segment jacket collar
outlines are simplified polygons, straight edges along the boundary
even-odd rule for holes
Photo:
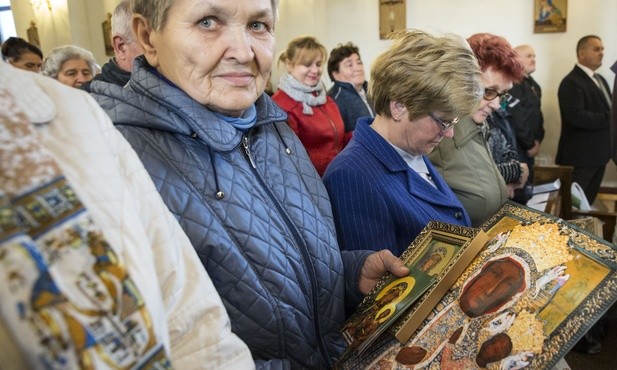
[[[388,142],[369,126],[373,122],[373,118],[367,117],[359,118],[352,140],[356,141],[363,146],[391,173],[402,172],[406,172],[407,182],[407,190],[412,194],[432,204],[451,205],[451,200],[448,196],[448,186],[424,154],[422,157],[437,188],[435,188],[409,167],[405,161]],[[435,196],[438,192],[439,196]]]
[[[478,125],[470,118],[472,117],[467,117],[460,120],[454,127],[454,135],[452,139],[456,147],[459,148],[463,147],[465,145],[477,135],[482,135],[482,126],[486,124]]]
[[[126,88],[96,81],[92,86],[92,94],[103,96],[100,101],[116,125],[127,125],[148,128],[187,136],[192,135],[217,151],[225,152],[233,150],[241,141],[243,133],[221,119],[211,111],[197,102],[177,87],[154,72],[143,56],[136,58],[132,76]],[[273,122],[286,121],[287,115],[265,93],[256,102],[257,115],[255,128]]]
[[[347,90],[350,90],[357,94],[359,94],[358,93],[355,88],[351,83],[340,81],[334,81],[333,89],[334,88],[339,88]],[[366,80],[363,84],[363,89],[365,92],[367,91],[368,83]]]

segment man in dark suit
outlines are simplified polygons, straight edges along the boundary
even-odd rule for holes
[[[581,186],[590,204],[594,201],[599,190],[604,173],[606,164],[611,157],[610,129],[611,97],[610,89],[605,79],[594,71],[601,67],[604,48],[601,39],[593,34],[580,39],[577,45],[577,54],[578,62],[573,69],[561,82],[558,90],[558,94],[562,125],[561,134],[556,159],[557,164],[574,166],[573,180]]]
[[[522,62],[525,69],[525,75],[523,79],[520,83],[514,84],[513,88],[509,91],[512,98],[508,102],[507,111],[511,114],[510,123],[516,135],[516,143],[519,160],[524,161],[528,165],[530,172],[528,180],[533,183],[533,173],[534,157],[540,152],[540,144],[544,137],[545,132],[543,124],[544,120],[541,108],[541,88],[531,75],[536,69],[536,56],[535,51],[531,45],[520,45],[514,48]]]
[[[617,96],[614,91],[617,89],[617,61],[611,66],[611,69],[616,75],[614,78],[613,87],[612,105],[611,126],[611,135],[612,157],[613,161],[617,164],[617,103]],[[617,237],[617,232],[614,236]]]

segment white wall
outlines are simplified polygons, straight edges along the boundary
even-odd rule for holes
[[[587,34],[596,34],[602,38],[605,48],[604,64],[598,71],[612,83],[614,75],[609,68],[617,59],[617,0],[568,0],[567,32],[561,33],[533,34],[533,0],[458,0],[407,0],[407,27],[442,32],[451,32],[466,37],[478,32],[489,32],[503,36],[514,45],[528,43],[535,47],[537,55],[537,70],[533,75],[543,89],[543,110],[546,122],[546,137],[540,153],[553,162],[560,131],[560,118],[556,92],[560,81],[573,67],[576,61],[575,48],[578,39]],[[281,0],[280,22],[277,26],[277,47],[282,51],[290,39],[300,34],[314,34],[330,51],[337,43],[351,41],[359,46],[368,72],[372,61],[379,53],[389,46],[389,41],[379,40],[378,15],[378,0]],[[614,162],[609,162],[603,185],[617,186],[617,171]],[[275,79],[281,72],[279,68],[274,75]],[[329,86],[330,80],[325,76],[324,81]],[[320,20],[316,28],[316,19]]]
[[[27,30],[32,19],[36,22],[43,54],[47,55],[54,47],[67,44],[74,44],[92,51],[99,64],[105,63],[109,57],[105,55],[102,28],[102,23],[106,18],[107,13],[112,12],[119,0],[50,0],[52,7],[51,12],[46,5],[46,1],[41,2],[45,5],[37,9],[33,8],[29,0],[11,0],[11,6],[18,36],[27,40]]]
[[[529,43],[536,48],[538,64],[534,77],[543,88],[543,109],[546,121],[546,136],[540,155],[552,161],[556,152],[560,129],[560,119],[557,98],[557,89],[560,81],[572,68],[575,62],[575,45],[579,38],[590,33],[602,37],[605,47],[604,65],[598,71],[613,82],[614,74],[608,69],[617,58],[617,0],[568,0],[567,31],[563,33],[533,34],[533,0],[407,0],[407,27],[439,32],[453,32],[465,37],[478,32],[489,32],[503,36],[514,45]],[[283,50],[290,39],[299,35],[310,34],[316,36],[330,51],[337,43],[352,41],[359,46],[368,71],[374,58],[389,46],[389,41],[379,39],[379,0],[280,0],[279,19],[276,30],[278,51]],[[119,0],[50,0],[54,5],[54,14],[51,18],[46,7],[33,11],[28,0],[11,0],[18,35],[25,38],[30,19],[36,19],[44,54],[59,44],[75,43],[92,51],[100,64],[105,63],[108,57],[104,53],[103,38],[101,25],[107,12],[111,12]],[[617,186],[617,170],[615,164],[610,161],[605,178],[605,185]],[[276,85],[283,68],[275,66],[272,84]],[[329,87],[330,82],[326,74],[324,81]]]

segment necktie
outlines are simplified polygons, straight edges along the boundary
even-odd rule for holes
[[[593,76],[597,83],[605,98],[608,103],[609,107],[611,106],[611,98],[610,94],[607,90],[605,85],[604,84],[602,79],[599,74],[594,74]]]
[[[46,149],[34,128],[8,91],[0,86],[0,199],[0,318],[10,329],[24,354],[34,367],[65,368],[172,368],[162,343],[156,338],[152,324],[152,318],[143,298],[121,258],[107,242],[105,237],[83,205],[51,153]]]

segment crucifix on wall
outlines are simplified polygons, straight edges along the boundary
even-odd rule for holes
[[[406,29],[406,0],[380,0],[379,14],[380,24],[380,39],[387,39],[389,34],[393,32]]]

